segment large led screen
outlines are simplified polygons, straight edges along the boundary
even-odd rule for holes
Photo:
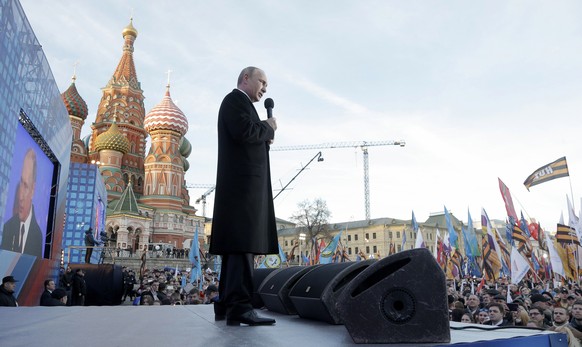
[[[0,235],[1,239],[0,248],[39,257],[45,256],[45,244],[47,232],[47,228],[52,228],[49,224],[49,213],[51,197],[51,189],[54,176],[54,165],[24,127],[18,122],[16,139],[17,143],[14,148],[10,181],[8,188],[6,208],[4,214],[3,227]]]

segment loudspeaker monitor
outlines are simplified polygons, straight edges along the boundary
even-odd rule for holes
[[[303,318],[312,319],[326,322],[332,324],[342,324],[336,305],[339,296],[347,284],[361,272],[376,261],[371,259],[367,261],[334,263],[323,265],[305,274],[293,287],[290,291],[289,296],[299,316]]]
[[[366,268],[346,286],[338,301],[338,308],[340,316],[355,343],[450,343],[450,331],[445,277],[444,273],[430,252],[425,248],[404,251],[380,260]]]
[[[85,306],[120,305],[123,292],[122,266],[109,264],[103,264],[99,265],[93,264],[69,264],[74,271],[80,267],[85,274],[84,278],[86,283],[87,293],[85,300]]]
[[[267,276],[259,289],[260,296],[264,303],[266,308],[274,312],[291,315],[297,314],[296,310],[289,297],[289,291],[298,280],[305,274],[322,265],[314,265],[312,266],[295,266],[286,268],[282,268],[274,271]]]
[[[259,292],[259,288],[268,275],[278,268],[258,268],[254,269],[253,276],[253,291],[251,300],[253,308],[259,309],[265,306]]]

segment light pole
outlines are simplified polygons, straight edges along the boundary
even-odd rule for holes
[[[301,247],[302,243],[306,238],[306,234],[302,233],[300,233],[299,236],[299,266],[303,265],[302,264],[302,252]]]

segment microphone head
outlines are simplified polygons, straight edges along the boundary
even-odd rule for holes
[[[266,100],[265,98],[264,105],[266,109],[270,109],[274,108],[274,103],[273,99],[269,98],[267,98]]]

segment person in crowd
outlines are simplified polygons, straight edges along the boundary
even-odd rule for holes
[[[550,327],[545,321],[545,317],[542,309],[541,309],[537,307],[534,307],[530,308],[529,313],[530,320],[527,326],[540,328],[545,330],[549,328]]]
[[[552,326],[550,326],[548,330],[559,332],[566,334],[568,338],[568,347],[580,347],[580,341],[575,337],[574,333],[574,329],[569,322],[570,318],[567,308],[560,306],[556,306],[553,311],[553,315],[554,321]]]
[[[489,320],[489,312],[487,308],[483,308],[479,310],[479,312],[477,316],[477,320],[476,320],[478,324],[486,324]]]
[[[489,325],[498,326],[510,326],[511,324],[504,319],[505,311],[504,307],[501,304],[493,302],[493,303],[489,304],[488,308],[489,312],[489,321],[483,324]]]
[[[81,268],[77,268],[75,272],[73,279],[72,293],[73,301],[72,306],[84,306],[87,293],[86,283],[84,278],[85,274]]]
[[[478,296],[473,294],[472,294],[467,298],[466,305],[466,310],[473,316],[477,315],[479,311],[481,304]]]
[[[227,319],[227,325],[238,326],[242,323],[250,326],[275,324],[275,319],[259,317],[252,307],[251,296],[253,290],[252,275],[254,268],[254,254],[278,254],[277,231],[271,187],[269,156],[269,146],[273,141],[277,124],[275,117],[261,121],[253,104],[261,99],[267,90],[267,78],[264,71],[255,67],[246,67],[239,75],[236,88],[225,97],[220,107],[218,118],[218,153],[217,176],[211,239],[209,253],[222,256],[221,274],[220,301],[214,305],[215,311],[215,320]]]
[[[72,302],[72,290],[73,278],[74,274],[71,267],[67,266],[66,270],[60,274],[59,281],[59,287],[65,289],[65,290],[67,294],[67,305],[70,306]]]
[[[53,279],[48,279],[44,281],[44,290],[42,294],[41,295],[40,302],[40,306],[59,306],[60,302],[52,297],[52,294],[56,288],[56,285]]]
[[[514,325],[517,326],[526,326],[529,322],[529,314],[527,310],[522,306],[518,306],[518,310],[515,312],[514,321]]]
[[[560,306],[566,308],[569,306],[568,301],[569,291],[567,287],[562,287],[559,291],[554,300],[555,300],[555,305],[553,306]]]
[[[475,323],[474,318],[473,320],[473,315],[470,313],[466,312],[462,315],[461,320],[461,322],[466,323]]]
[[[144,305],[144,300],[146,296],[151,296],[154,303],[156,302],[160,302],[159,292],[159,288],[160,284],[158,280],[154,280],[151,284],[149,290],[146,290],[141,293],[141,298],[140,305]]]
[[[93,235],[92,229],[91,227],[86,231],[85,232],[85,236],[84,240],[86,248],[85,261],[88,265],[91,261],[91,257],[93,252],[93,247],[97,246],[101,243],[95,239]]]
[[[207,304],[212,304],[219,300],[219,293],[218,288],[215,284],[211,284],[206,288],[205,293],[204,303]]]
[[[7,276],[2,279],[2,285],[0,288],[0,306],[17,307],[18,305],[17,301],[14,295],[17,280],[12,276]]]
[[[582,300],[577,300],[573,303],[571,313],[572,317],[570,321],[570,326],[573,328],[572,331],[575,337],[582,341]]]
[[[52,292],[51,296],[54,301],[54,304],[50,306],[67,306],[67,301],[68,299],[66,291],[62,288],[57,288]]]

